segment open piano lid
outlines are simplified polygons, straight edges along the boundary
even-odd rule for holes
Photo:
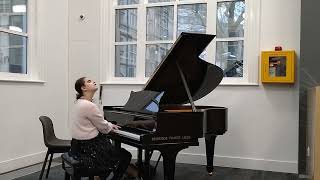
[[[179,66],[184,76],[193,101],[200,99],[205,96],[218,86],[223,77],[223,70],[219,67],[205,61],[198,57],[200,55],[215,36],[215,35],[188,33],[181,33],[181,34],[168,52],[165,58],[163,59],[149,79],[144,88],[144,90],[150,90],[159,92],[164,91],[164,95],[161,99],[160,104],[184,104],[190,102],[189,98],[180,73],[178,67]]]

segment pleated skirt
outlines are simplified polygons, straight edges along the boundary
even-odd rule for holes
[[[80,140],[72,139],[71,144],[71,150],[68,154],[73,157],[75,160],[79,161],[79,166],[81,166],[87,168],[93,168],[103,170],[107,170],[115,165],[121,157],[120,153],[121,152],[116,150],[116,149],[111,143],[110,139],[105,134],[99,133],[100,134],[96,137],[92,139],[86,140]]]

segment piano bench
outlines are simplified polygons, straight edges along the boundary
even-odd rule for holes
[[[75,160],[73,157],[69,156],[68,152],[61,155],[62,161],[62,167],[65,172],[65,180],[70,180],[70,178],[73,180],[81,180],[81,177],[89,177],[89,180],[94,180],[94,176],[98,176],[103,177],[106,179],[114,169],[116,169],[118,165],[116,165],[106,170],[97,169],[81,166],[80,167],[79,161]]]

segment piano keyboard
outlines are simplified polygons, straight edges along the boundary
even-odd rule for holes
[[[126,131],[118,130],[114,130],[113,132],[121,136],[125,137],[139,141],[140,141],[140,135],[132,133]]]

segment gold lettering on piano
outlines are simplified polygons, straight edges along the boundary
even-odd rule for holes
[[[168,139],[168,137],[152,137],[152,141],[164,141]]]
[[[169,139],[172,140],[177,140],[181,139],[181,136],[169,136]]]
[[[182,139],[188,140],[191,139],[191,136],[182,136]]]
[[[191,136],[165,136],[161,137],[162,136],[158,137],[152,137],[152,141],[159,141],[174,140],[190,140],[191,138]]]

